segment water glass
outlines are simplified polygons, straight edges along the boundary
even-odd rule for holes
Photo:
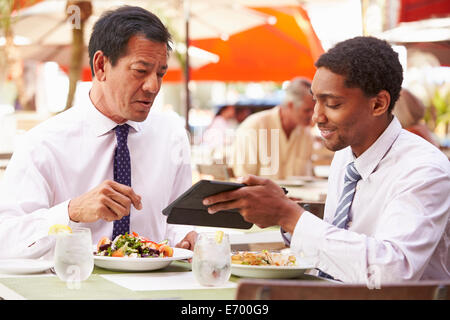
[[[86,280],[92,273],[94,266],[91,231],[88,228],[76,227],[72,229],[72,233],[66,233],[57,235],[54,259],[56,275],[63,281],[74,283]]]
[[[218,240],[215,233],[206,232],[199,234],[195,245],[192,266],[193,273],[197,281],[204,286],[219,286],[224,284],[230,278],[231,272],[231,251],[228,234],[225,234]]]

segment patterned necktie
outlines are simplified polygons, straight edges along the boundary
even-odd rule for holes
[[[355,167],[353,162],[347,165],[345,176],[344,187],[341,196],[332,224],[340,228],[347,229],[350,218],[349,213],[356,189],[357,182],[361,179],[361,177]],[[331,279],[334,279],[325,272],[319,271],[319,276]]]
[[[129,125],[125,124],[123,125],[119,125],[114,128],[117,140],[117,144],[114,155],[114,181],[124,185],[131,186],[131,175],[130,154],[127,145],[127,140],[129,129]],[[129,233],[129,227],[130,215],[124,217],[120,220],[115,220],[114,222],[112,239],[115,239],[116,236],[122,234]]]
[[[353,162],[347,165],[345,176],[344,186],[338,206],[333,220],[332,224],[340,228],[347,229],[350,218],[349,213],[353,199],[356,189],[357,182],[361,179],[361,177],[355,167]]]

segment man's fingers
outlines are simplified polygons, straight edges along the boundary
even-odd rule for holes
[[[141,210],[142,208],[141,197],[135,193],[133,189],[130,187],[126,185],[124,185],[114,181],[111,181],[111,187],[116,191],[123,195],[127,196],[131,201],[133,205],[137,210]]]
[[[221,202],[215,205],[208,207],[208,213],[212,214],[217,212],[219,211],[235,209],[239,209],[241,208],[240,201],[236,200],[232,200],[234,201]]]
[[[98,211],[97,209],[98,218],[100,218],[108,222],[114,221],[120,219],[118,215],[110,208],[106,205],[104,204]]]
[[[243,188],[235,190],[220,193],[215,195],[213,195],[203,199],[203,204],[206,206],[221,202],[225,202],[229,201],[234,200],[240,197],[241,189]]]
[[[112,218],[112,220],[118,220],[122,218],[123,216],[128,215],[130,211],[129,208],[124,206],[118,202],[110,198],[111,197],[104,196],[101,200],[103,206],[107,208],[111,213],[110,215],[110,213],[105,210],[105,211],[101,213],[105,213]],[[111,217],[112,213],[115,217]]]
[[[186,240],[181,241],[178,245],[177,243],[176,247],[186,249],[190,249],[190,242]]]
[[[197,236],[197,233],[194,231],[190,231],[180,242],[176,244],[176,247],[185,249],[192,250],[194,249]]]
[[[204,198],[202,203],[206,206],[221,202],[226,202],[238,199],[242,197],[247,193],[247,189],[244,187],[231,191],[224,192]],[[239,182],[249,186],[263,185],[267,183],[267,179],[258,177],[253,175],[247,175],[247,176],[239,178]]]
[[[242,183],[249,186],[260,185],[261,185],[265,184],[266,180],[265,178],[257,177],[259,176],[251,175],[250,174],[246,176],[241,178],[240,181]]]

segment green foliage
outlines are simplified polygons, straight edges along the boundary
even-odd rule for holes
[[[446,123],[450,122],[450,93],[449,89],[444,92],[438,89],[436,89],[433,97],[432,98],[432,103],[435,108],[436,112],[436,124],[442,123]]]
[[[11,15],[13,4],[13,0],[0,0],[0,22],[1,36],[5,36],[7,30],[9,30],[11,23]]]

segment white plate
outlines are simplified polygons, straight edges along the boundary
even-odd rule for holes
[[[290,266],[259,266],[249,265],[231,264],[231,273],[236,276],[248,278],[278,279],[284,279],[295,278],[303,274],[308,269],[313,267],[308,265]]]
[[[54,266],[54,262],[50,260],[34,259],[2,259],[0,262],[0,273],[13,274],[29,274],[43,272],[49,269]]]
[[[329,176],[330,170],[330,166],[328,165],[322,165],[320,166],[315,166],[314,168],[314,172],[315,176],[323,178],[328,178]]]
[[[174,248],[174,253],[172,257],[156,258],[149,257],[143,258],[112,257],[100,256],[94,255],[94,262],[96,266],[101,267],[106,269],[124,271],[147,271],[161,269],[166,267],[176,260],[179,260],[192,258],[193,252],[189,250],[178,248]]]

